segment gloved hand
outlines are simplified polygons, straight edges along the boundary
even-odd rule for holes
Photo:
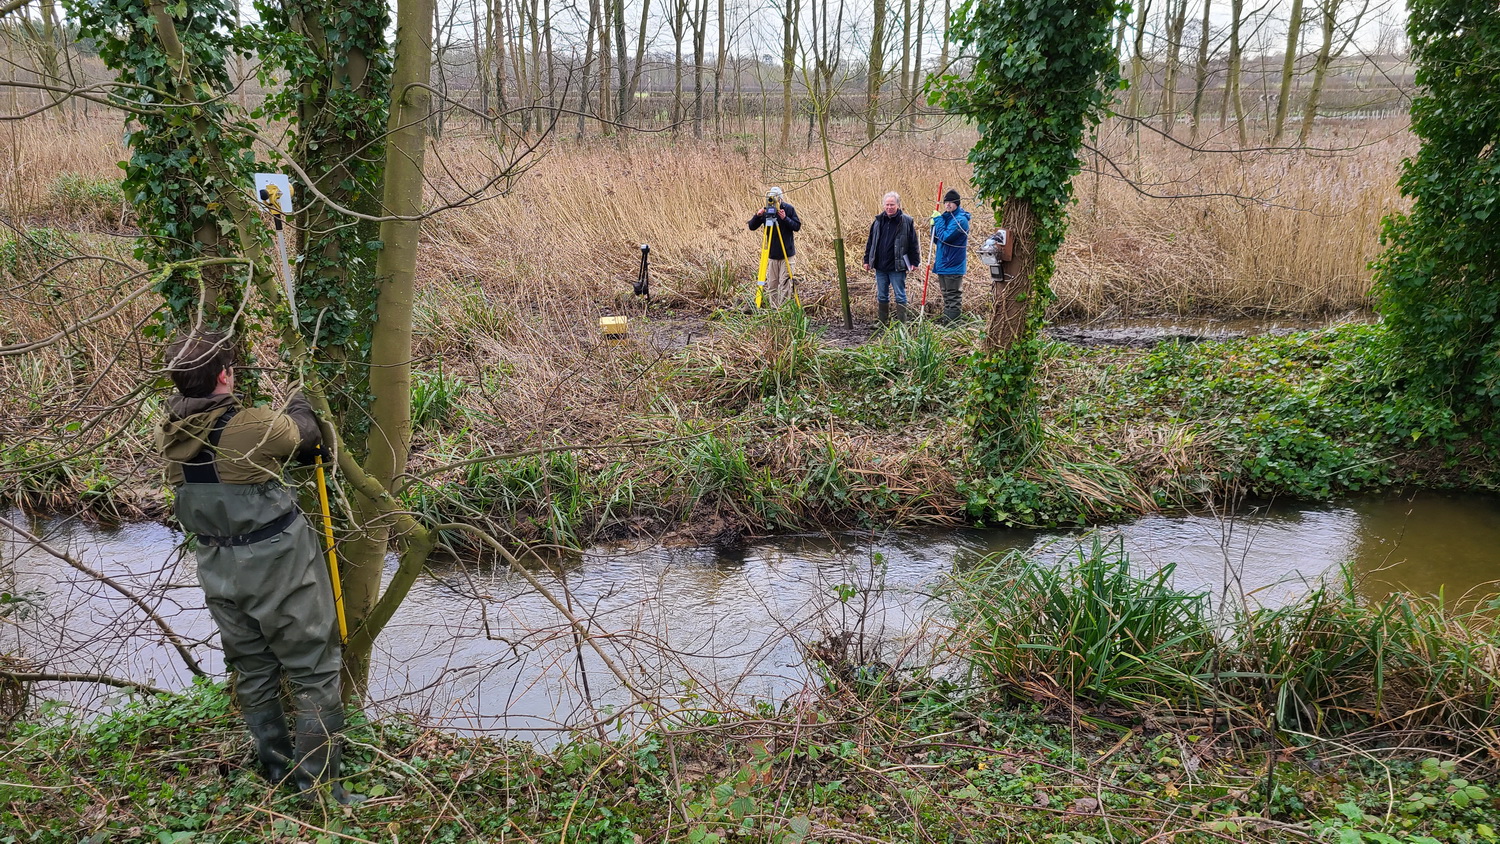
[[[943,215],[941,211],[935,210],[931,215],[931,222],[935,225]]]

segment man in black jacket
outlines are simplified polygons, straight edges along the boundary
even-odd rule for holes
[[[864,257],[864,269],[875,272],[879,324],[886,325],[890,320],[890,296],[892,287],[895,293],[897,320],[907,320],[905,280],[907,272],[921,264],[920,247],[912,218],[901,211],[899,194],[893,191],[886,194],[883,201],[883,212],[872,221]]]
[[[769,239],[769,259],[767,263],[765,284],[770,306],[779,308],[789,299],[793,292],[788,259],[795,256],[795,233],[801,229],[801,222],[794,207],[783,199],[782,189],[774,186],[767,191],[767,204],[761,208],[750,219],[747,227],[753,232],[766,224],[770,208],[775,208],[775,216]]]

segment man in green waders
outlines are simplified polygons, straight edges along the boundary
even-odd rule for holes
[[[220,634],[227,663],[237,672],[236,695],[266,777],[275,784],[291,779],[306,797],[330,782],[334,799],[345,804],[359,800],[339,783],[341,749],[337,736],[344,724],[340,687],[341,655],[329,572],[321,556],[318,536],[300,512],[294,493],[281,480],[283,468],[294,456],[309,461],[322,436],[307,400],[296,394],[284,410],[240,406],[234,397],[233,347],[228,336],[204,332],[178,341],[167,348],[166,366],[179,395],[171,396],[155,437],[176,494],[175,514],[185,530],[196,537],[199,579]],[[283,676],[288,681],[295,710],[295,740],[290,732],[282,702]]]

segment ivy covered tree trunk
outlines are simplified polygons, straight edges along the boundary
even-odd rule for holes
[[[1399,184],[1403,194],[1413,200],[1411,212],[1389,218],[1382,238],[1387,249],[1375,268],[1379,306],[1397,350],[1397,365],[1411,391],[1449,406],[1460,422],[1484,431],[1500,409],[1500,163],[1494,152],[1500,140],[1500,111],[1495,108],[1495,91],[1500,88],[1500,19],[1491,3],[1472,0],[1412,0],[1408,27],[1419,92],[1411,107],[1412,129],[1422,143],[1417,155],[1405,162]]]
[[[978,464],[993,471],[1015,471],[1015,457],[1034,442],[1038,428],[1031,377],[1039,357],[1038,333],[1048,300],[1055,255],[1063,240],[1068,207],[1072,200],[1071,179],[1081,169],[1077,154],[1085,130],[1100,119],[1118,82],[1118,63],[1110,42],[1118,8],[1113,0],[977,0],[962,9],[951,33],[975,58],[970,78],[949,77],[936,83],[939,100],[951,110],[968,115],[981,134],[970,155],[977,193],[999,212],[995,223],[1012,231],[1014,260],[1006,266],[1007,279],[996,286],[993,310],[982,350],[973,357],[966,414]],[[988,234],[976,225],[973,234],[976,242]]]
[[[129,86],[148,85],[155,96],[143,103],[128,86],[115,103],[132,119],[125,187],[142,227],[140,255],[161,278],[165,316],[150,330],[158,336],[232,323],[247,306],[270,318],[242,321],[240,331],[273,330],[336,450],[339,481],[349,489],[355,512],[343,515],[340,550],[349,630],[346,694],[362,691],[372,644],[407,594],[435,544],[432,530],[414,520],[398,498],[409,449],[412,312],[430,81],[433,0],[399,0],[396,50],[386,42],[389,16],[385,2],[338,3],[304,0],[263,8],[261,23],[235,28],[230,0],[169,5],[161,0],[105,0],[71,6],[82,35],[98,42],[102,60]],[[287,310],[268,230],[252,197],[254,170],[287,168],[295,174],[303,257],[297,278],[296,323]],[[237,51],[254,50],[285,83],[269,95],[265,114],[288,123],[289,155],[258,165],[253,150],[263,134],[260,114],[253,120],[233,105],[229,69]],[[383,561],[392,544],[400,553],[400,565],[382,590]]]

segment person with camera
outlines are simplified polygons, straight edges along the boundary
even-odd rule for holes
[[[308,797],[330,784],[334,799],[345,805],[363,798],[347,792],[340,782],[341,748],[338,736],[344,725],[340,672],[342,661],[329,568],[324,565],[318,535],[300,511],[294,490],[282,482],[283,469],[294,460],[311,463],[322,437],[312,406],[296,393],[283,410],[241,405],[235,396],[234,341],[226,334],[201,331],[174,342],[166,349],[166,369],[178,393],[166,399],[167,416],[157,425],[156,446],[165,459],[167,479],[175,490],[174,516],[195,541],[198,577],[221,638],[225,660],[236,673],[235,697],[249,729],[263,772],[272,783],[293,785]],[[283,679],[290,687],[296,729],[289,730],[283,699]]]
[[[943,196],[941,210],[932,214],[932,227],[935,250],[933,272],[937,277],[943,300],[943,314],[936,322],[945,325],[956,321],[961,317],[962,283],[965,276],[970,213],[961,207],[960,196],[956,190],[949,189]]]
[[[890,297],[894,289],[897,319],[904,322],[907,318],[907,299],[905,281],[909,271],[921,264],[920,247],[912,218],[901,211],[899,193],[892,191],[883,196],[883,211],[872,222],[864,256],[864,269],[875,273],[878,316],[878,325],[888,325],[890,321]]]
[[[748,220],[749,231],[755,231],[768,223],[772,226],[765,249],[768,253],[765,286],[770,306],[780,308],[791,296],[793,291],[788,259],[795,256],[795,233],[801,229],[801,222],[793,205],[784,200],[782,190],[778,187],[771,187],[767,192],[764,205]]]

